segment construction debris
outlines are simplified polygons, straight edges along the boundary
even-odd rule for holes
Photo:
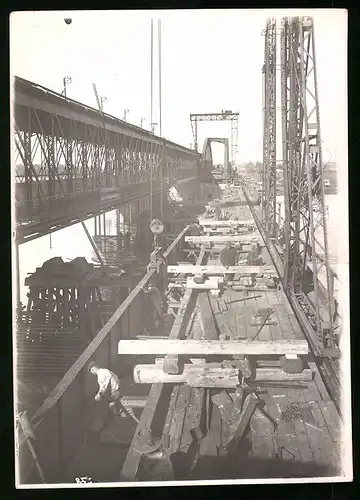
[[[290,422],[291,421],[298,420],[302,418],[302,414],[301,412],[300,405],[297,403],[289,403],[281,413],[281,417],[282,419]]]

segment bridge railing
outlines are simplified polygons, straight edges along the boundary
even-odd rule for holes
[[[37,411],[30,415],[32,429],[36,438],[34,443],[38,459],[44,472],[46,482],[61,483],[66,479],[66,472],[79,449],[85,442],[89,425],[89,406],[96,392],[97,385],[95,378],[88,373],[87,368],[89,360],[95,360],[100,366],[112,368],[118,359],[118,341],[122,338],[129,338],[141,333],[142,315],[138,313],[142,306],[140,292],[147,283],[151,281],[159,287],[166,276],[166,265],[180,260],[183,238],[188,228],[188,225],[176,238],[163,254],[167,262],[162,264],[158,275],[157,269],[149,266],[146,274],[130,292],[111,317],[94,338],[75,362],[51,391]],[[20,458],[18,465],[18,479],[21,484],[39,483],[34,461],[28,449],[23,433],[18,429],[16,439],[17,453]],[[16,366],[18,374],[21,367]]]
[[[94,190],[96,189],[85,192],[80,192],[75,195],[70,194],[57,198],[47,198],[30,201],[17,202],[15,205],[16,215],[16,223],[20,225],[47,220],[54,220],[64,216],[73,214],[86,207],[100,203],[101,197],[100,190]]]
[[[24,183],[17,183],[16,195],[18,200],[15,202],[16,216],[16,221],[18,225],[40,222],[47,220],[53,220],[54,224],[57,219],[88,210],[102,209],[102,205],[106,205],[107,198],[114,198],[125,199],[133,196],[150,194],[151,189],[154,192],[160,189],[165,189],[171,187],[172,183],[185,179],[194,175],[194,169],[183,169],[179,171],[171,173],[162,179],[155,178],[150,189],[150,182],[124,182],[120,184],[108,186],[104,181],[100,187],[86,186],[86,189],[81,189],[81,179],[78,179],[78,185],[73,185],[74,192],[66,192],[58,187],[57,188],[54,196],[40,196],[39,193],[30,200],[20,199],[25,197]]]

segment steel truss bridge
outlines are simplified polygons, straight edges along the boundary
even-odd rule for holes
[[[145,130],[54,92],[49,89],[15,76],[14,97],[14,138],[15,192],[17,242],[22,243],[92,216],[100,211],[109,210],[122,203],[159,193],[179,181],[196,179],[200,165],[200,153],[156,136]]]

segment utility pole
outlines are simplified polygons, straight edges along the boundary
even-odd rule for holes
[[[159,78],[159,134],[161,138],[162,136],[162,100],[161,71],[161,21],[162,20],[158,19],[158,56]]]
[[[107,102],[107,97],[103,96],[105,97],[101,97],[100,100],[101,107],[101,111],[103,111],[103,103],[106,102]]]
[[[92,86],[93,84],[94,95],[95,93],[96,100],[98,107],[99,111],[102,111],[102,106],[101,99],[99,97],[97,90],[96,84],[93,83]]]
[[[150,123],[151,129],[152,131],[153,123],[153,19],[151,19],[151,37],[150,48],[151,52],[150,63],[150,79],[151,87],[150,106]]]
[[[65,76],[63,79],[63,88],[62,95],[63,93],[65,97],[67,97],[66,92],[66,88],[67,84],[71,84],[72,83],[72,79],[71,76]]]

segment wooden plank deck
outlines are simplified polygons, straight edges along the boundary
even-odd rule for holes
[[[205,413],[205,402],[223,389],[201,389],[181,385],[175,387],[176,396],[171,400],[166,421],[169,431],[169,454],[175,453],[189,454],[194,442],[190,431],[204,421],[205,416],[209,421],[209,428],[198,444],[198,459],[189,477],[177,478],[198,480],[264,478],[270,477],[283,478],[335,476],[340,474],[342,450],[341,431],[342,425],[337,411],[328,394],[314,363],[308,362],[316,377],[305,384],[303,388],[267,388],[266,393],[259,396],[264,405],[262,411],[256,409],[235,454],[229,455],[223,446],[229,436],[229,431],[218,407],[210,402]],[[208,297],[218,333],[227,333],[229,341],[245,339],[249,341],[258,333],[256,340],[262,342],[305,341],[304,336],[283,290],[278,288],[264,291],[239,291],[227,287],[220,298]],[[200,312],[200,300],[196,302],[194,315],[189,323],[185,337],[194,341],[206,338],[206,322]],[[228,207],[227,211],[235,213],[239,218],[251,219],[250,208],[243,207]],[[262,309],[271,309],[271,314],[265,326],[258,332],[263,319],[255,315]],[[213,248],[207,265],[219,265],[218,256]],[[272,265],[267,249],[263,249],[262,253],[265,265]],[[211,359],[204,354],[191,361],[203,364]],[[260,366],[279,366],[279,359],[273,359]],[[228,388],[227,392],[230,397],[234,390]],[[251,236],[261,237],[256,230]],[[195,292],[199,295],[207,292]]]
[[[249,340],[253,338],[259,329],[259,326],[253,326],[260,321],[253,316],[261,309],[273,308],[273,311],[266,323],[278,323],[264,326],[256,338],[261,341],[300,340],[306,339],[296,320],[294,313],[286,308],[282,302],[282,295],[286,295],[281,291],[268,291],[265,293],[257,292],[237,291],[227,288],[221,298],[227,303],[227,311],[221,312],[215,311],[215,317],[220,330],[223,330],[223,326],[226,321],[229,324],[236,337],[246,336]],[[215,309],[214,303],[216,299],[212,299],[212,305]]]
[[[229,456],[223,446],[228,436],[226,425],[222,420],[219,409],[212,405],[210,429],[200,442],[198,462],[190,478],[201,480],[206,479],[280,477],[308,477],[335,476],[340,474],[341,454],[340,425],[335,407],[330,401],[308,401],[309,395],[305,395],[301,389],[268,389],[268,394],[262,398],[265,402],[264,411],[256,410],[250,421],[250,425],[236,453]],[[195,403],[194,402],[194,389],[184,389],[188,405],[185,410],[183,404],[179,405],[178,412],[179,417],[174,423],[174,440],[171,449],[187,454],[190,450],[191,440],[190,430],[193,425]],[[300,409],[297,415],[296,411],[291,420],[283,418],[291,404]],[[317,385],[313,382],[310,389],[313,398]],[[277,424],[275,431],[273,421]],[[267,413],[271,418],[267,418]]]
[[[249,427],[236,456],[229,458],[221,447],[228,435],[226,424],[222,421],[219,409],[214,404],[211,413],[211,423],[209,433],[201,440],[199,462],[192,476],[193,479],[284,477],[302,477],[335,476],[340,474],[342,446],[341,439],[341,421],[334,405],[330,399],[314,364],[310,362],[310,366],[315,372],[315,377],[304,389],[268,388],[267,394],[260,396],[264,403],[264,413],[257,408],[251,419]],[[227,287],[220,299],[210,297],[210,303],[219,332],[231,334],[234,339],[252,339],[260,327],[254,325],[254,315],[261,309],[273,309],[267,324],[256,337],[260,341],[305,340],[304,336],[283,290],[279,289],[269,290],[265,292],[239,291]],[[189,446],[189,433],[187,429],[191,420],[188,407],[181,439],[182,444]],[[241,207],[241,216],[250,219],[252,215],[247,207]],[[265,249],[262,254],[266,265],[272,265]],[[207,264],[218,265],[219,261],[216,255]],[[189,337],[195,338],[199,335],[191,330]],[[238,212],[237,207],[228,210]]]

